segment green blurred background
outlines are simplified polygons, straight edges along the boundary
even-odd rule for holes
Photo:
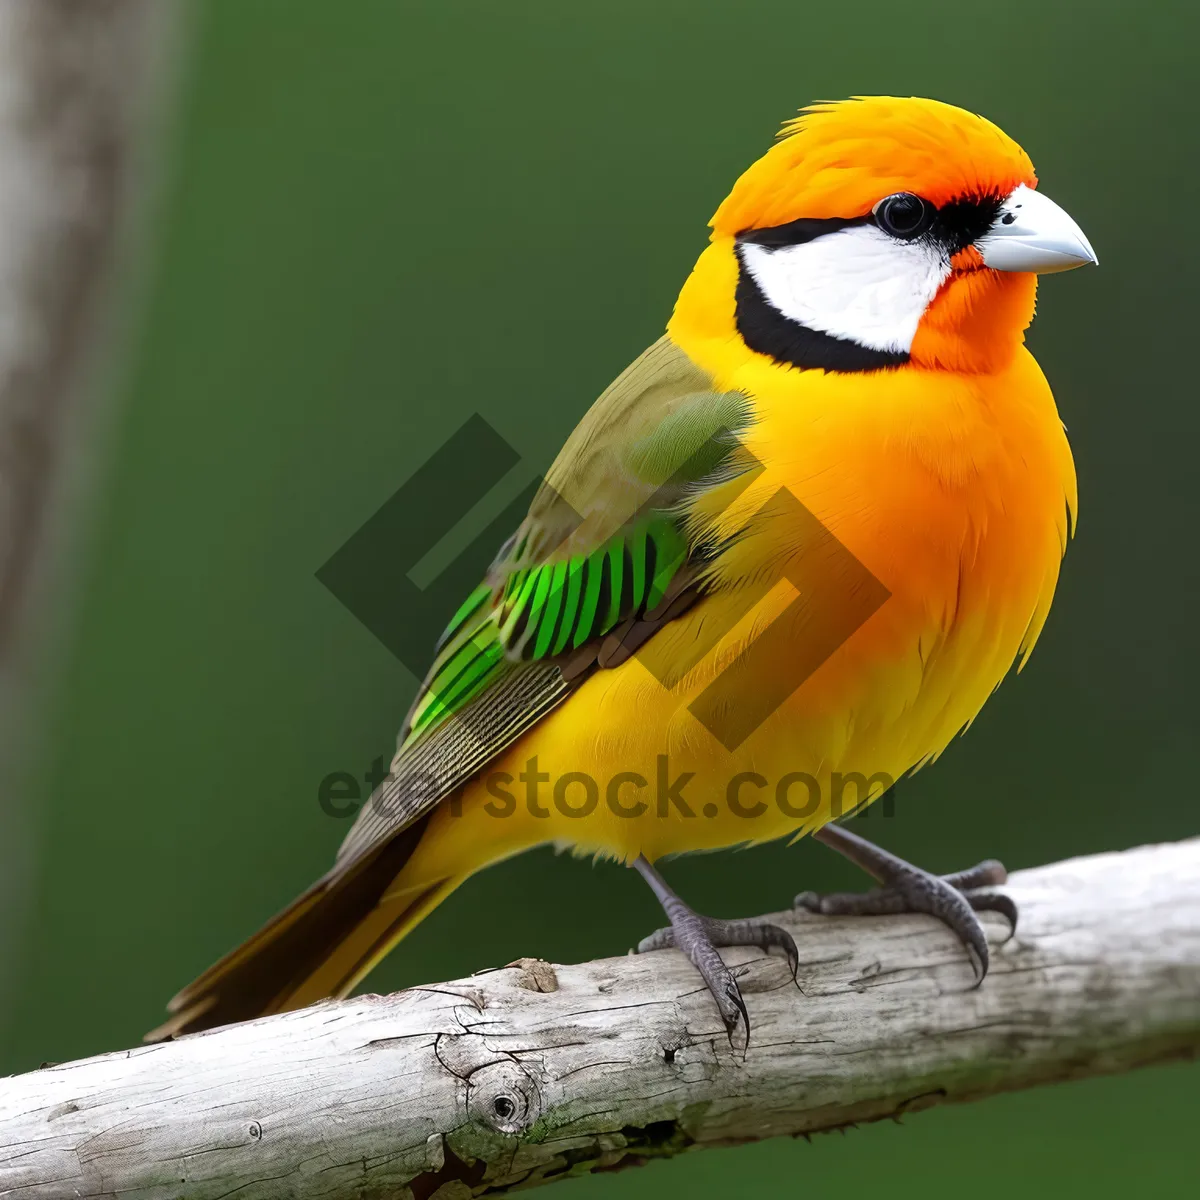
[[[172,140],[149,299],[121,385],[121,423],[37,789],[37,880],[23,959],[0,968],[18,977],[17,1002],[0,1027],[0,1072],[134,1044],[170,994],[323,871],[346,828],[317,805],[320,779],[388,754],[415,680],[313,577],[318,567],[474,411],[523,453],[506,499],[544,465],[593,397],[661,328],[724,190],[802,102],[857,93],[927,94],[988,114],[1030,150],[1047,191],[1086,228],[1103,268],[1045,282],[1033,345],[1055,388],[1078,458],[1083,518],[1039,651],[936,767],[902,787],[894,819],[870,827],[890,848],[946,870],[995,854],[1013,867],[1197,833],[1194,769],[1197,555],[1195,348],[1200,97],[1194,81],[1195,5],[1010,1],[1002,6],[883,0],[840,6],[765,0],[558,1],[215,0],[197,6],[194,46]],[[571,1185],[579,1192],[638,1195],[672,1184],[699,1196],[784,1188],[814,1194],[869,1187],[897,1198],[966,1189],[975,1197],[1052,1196],[1068,1185],[1097,1196],[1166,1193],[1197,1182],[1200,1069],[1183,1066],[1027,1093],[818,1141],[745,1147]],[[373,991],[459,974],[526,954],[567,961],[620,952],[661,921],[648,891],[630,874],[544,853],[500,865],[463,888],[370,979]],[[801,887],[860,886],[826,850],[806,844],[677,862],[670,877],[701,910],[751,913],[780,907]]]

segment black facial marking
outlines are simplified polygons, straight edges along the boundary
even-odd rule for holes
[[[947,252],[952,255],[966,248],[988,232],[998,216],[1004,199],[998,196],[964,198],[947,203],[937,210],[937,216],[930,233]]]
[[[779,226],[746,230],[737,235],[737,242],[756,244],[770,250],[801,244],[844,229],[871,223],[902,240],[913,240],[914,230],[900,226],[894,231],[888,217],[894,212],[926,212],[917,228],[917,238],[934,242],[949,255],[957,253],[985,234],[999,214],[1003,198],[998,196],[973,196],[955,200],[936,209],[922,198],[906,193],[898,193],[882,200],[876,212],[853,218],[801,218]]]
[[[890,211],[851,218],[799,219],[779,226],[742,231],[736,239],[739,275],[735,296],[735,322],[747,347],[786,365],[843,372],[858,372],[898,366],[910,360],[907,352],[878,350],[807,327],[783,315],[770,304],[745,264],[740,245],[750,243],[771,251],[807,242],[858,225],[873,224],[900,240],[935,245],[947,261],[986,233],[998,216],[1004,198],[992,195],[965,197],[935,208],[921,198],[913,196],[912,212],[921,212],[920,223],[911,228],[889,221]],[[899,214],[904,205],[900,194],[889,198]]]
[[[818,237],[852,227],[869,223],[872,218],[868,216],[847,219],[837,218],[803,218],[778,226],[761,229],[748,230],[738,235],[738,242],[756,244],[771,250],[810,242]]]
[[[821,368],[829,371],[856,372],[898,366],[908,361],[908,353],[878,350],[816,330],[787,318],[769,303],[744,263],[739,249],[739,275],[735,295],[735,321],[743,340],[751,350],[769,356],[778,362],[802,368]]]

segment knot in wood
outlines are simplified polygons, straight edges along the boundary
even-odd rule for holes
[[[470,1116],[488,1128],[505,1135],[519,1135],[525,1133],[541,1116],[541,1098],[534,1079],[517,1063],[510,1060],[490,1064],[477,1069],[470,1075],[467,1103]]]

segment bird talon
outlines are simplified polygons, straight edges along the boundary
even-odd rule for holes
[[[975,988],[981,985],[989,972],[990,956],[986,935],[976,913],[993,910],[1007,919],[1011,929],[1001,943],[1009,941],[1016,931],[1018,912],[1015,902],[1004,893],[991,890],[1008,878],[1002,863],[991,858],[965,870],[944,876],[934,875],[912,865],[839,826],[827,825],[813,835],[877,878],[882,885],[863,893],[798,893],[793,906],[812,912],[831,915],[886,915],[917,912],[936,917],[956,935],[966,951],[975,976]]]
[[[749,1013],[737,981],[748,972],[749,966],[728,967],[718,952],[718,947],[753,946],[769,955],[772,948],[783,951],[794,982],[798,983],[799,952],[792,934],[780,926],[768,922],[749,919],[725,920],[703,916],[690,909],[671,889],[648,861],[640,856],[633,865],[652,887],[672,924],[655,931],[638,943],[636,953],[674,947],[682,951],[698,970],[713,997],[731,1043],[739,1021],[744,1025],[748,1048],[750,1025]]]
[[[962,892],[974,912],[994,912],[1005,918],[1010,926],[1008,932],[998,945],[1004,945],[1014,937],[1017,931],[1019,912],[1018,906],[1007,893],[981,888]]]

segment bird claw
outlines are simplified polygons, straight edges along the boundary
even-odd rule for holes
[[[798,978],[799,956],[795,941],[790,933],[778,925],[753,919],[740,919],[726,920],[693,913],[714,948],[727,948],[737,946],[755,946],[768,954],[772,948],[783,950],[794,983]],[[674,926],[666,926],[655,931],[640,941],[633,952],[642,953],[679,946]]]
[[[731,1044],[739,1022],[744,1026],[747,1046],[749,1041],[750,1023],[746,1006],[734,974],[719,955],[717,947],[755,946],[768,953],[772,947],[783,950],[795,982],[797,977],[799,961],[798,950],[792,935],[778,925],[750,919],[725,920],[701,916],[680,903],[667,910],[673,924],[656,930],[638,943],[636,954],[675,947],[685,953],[701,975],[714,999]]]
[[[883,880],[883,886],[861,893],[838,893],[820,894],[809,891],[798,894],[793,902],[795,908],[825,915],[888,915],[902,913],[924,913],[935,917],[955,933],[967,952],[975,975],[975,986],[980,986],[989,971],[990,957],[986,936],[976,913],[983,911],[997,912],[1006,918],[1010,927],[1005,943],[1016,933],[1019,910],[1010,896],[992,889],[1007,880],[1007,872],[997,860],[988,860],[968,869],[945,876],[934,875],[881,852],[879,859],[872,862],[871,870]]]

